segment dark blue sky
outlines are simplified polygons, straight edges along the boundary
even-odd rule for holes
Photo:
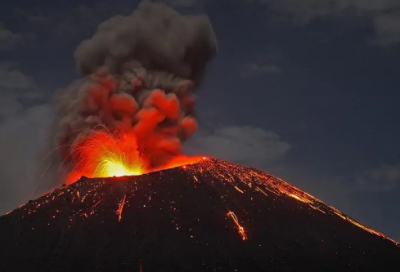
[[[261,168],[285,179],[371,226],[400,240],[399,186],[400,182],[400,113],[398,104],[400,83],[398,73],[400,66],[400,3],[388,0],[369,1],[363,4],[358,1],[319,1],[320,6],[314,4],[314,0],[297,1],[293,0],[254,0],[188,1],[168,0],[183,12],[205,12],[211,19],[219,44],[219,53],[209,68],[205,82],[198,92],[199,100],[197,109],[201,126],[197,135],[187,146],[188,152],[201,152]],[[0,161],[4,169],[0,168],[0,209],[5,210],[15,206],[29,198],[34,185],[27,183],[39,160],[39,151],[46,141],[45,132],[51,120],[51,113],[47,100],[55,89],[63,87],[79,76],[75,69],[73,54],[76,47],[83,39],[91,36],[100,22],[118,13],[127,14],[136,7],[137,1],[70,1],[62,3],[51,1],[13,1],[3,0],[0,7],[0,147],[3,151]],[[25,174],[15,172],[21,167],[27,169]]]

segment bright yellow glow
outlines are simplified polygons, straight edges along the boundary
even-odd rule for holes
[[[95,171],[94,176],[97,177],[110,177],[135,176],[144,174],[145,170],[143,166],[139,163],[128,164],[123,156],[118,156],[115,154],[109,154],[110,156],[102,158],[99,163]]]
[[[146,168],[147,164],[145,160],[141,157],[137,147],[136,139],[135,135],[129,134],[111,134],[106,131],[94,131],[94,132],[82,140],[75,148],[77,163],[73,173],[68,177],[67,184],[70,184],[76,181],[76,176],[86,176],[92,178],[121,177],[122,176],[134,176],[141,175],[147,172]]]
[[[136,176],[145,174],[150,171],[157,171],[181,166],[196,163],[202,159],[207,161],[207,157],[196,157],[176,156],[168,163],[158,168],[150,168],[147,158],[142,157],[137,145],[137,140],[135,134],[111,134],[106,131],[94,131],[75,145],[73,155],[76,160],[74,169],[67,175],[65,184],[69,185],[79,180],[80,177],[85,176],[89,178],[99,178],[129,176]]]

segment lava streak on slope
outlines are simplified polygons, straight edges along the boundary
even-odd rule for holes
[[[247,240],[247,236],[244,229],[240,224],[239,221],[234,212],[230,211],[227,214],[227,216],[231,217],[235,223],[238,229],[239,233],[242,237],[243,240]]]
[[[205,158],[199,161],[174,168],[131,177],[82,179],[33,201],[0,218],[0,253],[5,261],[0,262],[0,271],[134,271],[142,264],[144,271],[256,271],[380,271],[387,265],[400,265],[400,250],[397,243],[383,234],[369,228],[286,182],[261,171],[210,158]]]
[[[124,206],[125,206],[126,200],[126,196],[125,194],[122,200],[119,205],[119,207],[116,213],[117,213],[118,217],[118,221],[121,222],[122,218],[122,214]]]

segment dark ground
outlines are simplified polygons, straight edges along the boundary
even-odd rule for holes
[[[265,173],[216,160],[210,160],[196,165],[161,171],[138,177],[111,179],[85,179],[40,198],[0,218],[0,272],[61,271],[141,271],[146,272],[167,271],[319,271],[400,271],[400,249],[395,243],[366,231],[334,214],[333,210],[315,199],[302,195],[313,204],[304,203],[287,195],[288,190],[301,195],[295,188]],[[233,219],[226,214],[233,210],[244,229],[248,239],[243,240]],[[117,211],[126,194],[126,202],[122,210],[122,217],[119,223]]]

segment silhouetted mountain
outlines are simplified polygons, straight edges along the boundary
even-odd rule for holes
[[[400,247],[383,235],[368,228],[331,207],[281,180],[259,170],[239,166],[215,159],[205,159],[199,163],[134,177],[99,179],[82,179],[76,183],[57,190],[25,205],[0,218],[0,272],[90,271],[128,271],[161,272],[176,271],[319,271],[400,271]]]

